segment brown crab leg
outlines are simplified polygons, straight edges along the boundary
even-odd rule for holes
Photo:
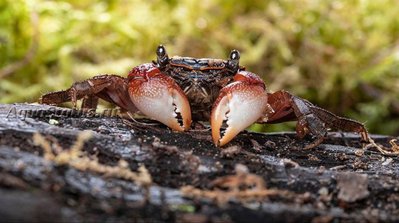
[[[88,95],[83,98],[81,108],[82,106],[82,110],[86,111],[93,110],[94,108],[94,112],[97,107],[99,99],[97,96],[93,95]]]
[[[261,116],[268,112],[270,108],[267,102],[267,95],[263,81],[256,75],[252,73],[244,71],[241,71],[235,75],[234,82],[222,88],[219,95],[214,104],[211,114],[211,123],[213,140],[216,146],[223,146],[233,139],[238,133],[257,121]],[[221,133],[221,128],[224,123],[226,124],[226,130]]]
[[[356,121],[338,116],[326,110],[316,106],[304,99],[294,96],[288,92],[284,91],[276,91],[278,92],[268,94],[268,98],[270,105],[273,109],[273,112],[267,114],[267,119],[266,123],[278,123],[297,120],[296,131],[299,138],[301,138],[310,133],[316,137],[316,140],[305,148],[312,148],[318,146],[323,140],[329,129],[339,130],[349,132],[355,132],[360,134],[363,141],[368,142],[369,140],[369,135],[364,125]]]
[[[133,69],[128,76],[129,82],[129,94],[131,99],[136,106],[143,114],[164,124],[174,130],[179,131],[188,130],[191,124],[191,109],[187,98],[181,89],[172,78],[160,72],[160,70],[153,64],[143,64]],[[181,124],[179,121],[181,118]]]
[[[51,92],[44,95],[39,99],[39,102],[45,104],[55,104],[57,105],[66,102],[71,101],[76,109],[77,100],[83,99],[83,103],[82,108],[86,110],[95,108],[97,104],[98,98],[100,98],[109,102],[117,105],[126,111],[135,112],[138,110],[131,101],[129,96],[127,92],[127,86],[126,79],[122,77],[115,75],[100,75],[84,81],[75,83],[68,89],[63,91]]]

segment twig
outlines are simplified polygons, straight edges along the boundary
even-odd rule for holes
[[[385,147],[381,145],[379,145],[370,137],[368,137],[369,143],[362,149],[366,150],[371,148],[375,148],[382,154],[388,156],[399,156],[399,147],[396,143],[397,140],[395,139],[390,140],[389,142],[391,145],[390,151]]]
[[[79,134],[77,139],[73,146],[68,150],[64,150],[57,154],[53,153],[50,143],[39,133],[35,133],[33,137],[34,143],[42,147],[44,151],[44,158],[53,162],[58,165],[67,165],[82,171],[91,171],[103,174],[110,177],[116,177],[135,182],[140,185],[146,187],[152,184],[152,180],[151,176],[148,171],[144,166],[139,166],[139,172],[137,173],[131,171],[128,164],[125,160],[120,160],[117,166],[110,166],[99,163],[97,159],[92,159],[86,156],[82,151],[83,146],[86,141],[91,138],[91,132],[85,131]]]

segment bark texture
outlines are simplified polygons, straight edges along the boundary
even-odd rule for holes
[[[243,132],[226,147],[222,149],[214,147],[209,129],[201,128],[182,133],[173,132],[164,126],[148,120],[138,120],[142,123],[125,120],[118,117],[101,117],[67,109],[43,105],[26,104],[0,105],[0,216],[3,221],[50,222],[128,222],[266,222],[330,222],[336,220],[343,222],[399,221],[399,158],[384,156],[377,152],[367,151],[361,154],[358,149],[362,147],[358,135],[331,133],[319,147],[309,150],[302,149],[313,139],[298,140],[293,133],[276,133],[266,134]],[[78,162],[69,156],[69,161],[51,157],[33,137],[35,133],[40,133],[48,144],[54,157],[71,149],[83,130],[91,130],[91,138],[84,143],[81,149],[83,153],[75,156]],[[151,184],[129,179],[119,171],[114,171],[115,167],[128,171],[137,172],[140,166],[144,166],[151,177]],[[375,141],[386,146],[393,137],[373,135]],[[97,171],[89,162],[98,164]]]

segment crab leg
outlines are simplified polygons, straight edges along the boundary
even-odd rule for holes
[[[303,138],[307,135],[310,134],[316,137],[315,141],[304,148],[308,149],[313,148],[322,143],[329,129],[335,130],[339,130],[347,132],[355,132],[360,134],[363,141],[366,142],[370,142],[370,138],[364,125],[356,121],[338,116],[326,110],[316,106],[304,99],[295,96],[285,91],[281,90],[273,93],[269,93],[268,96],[269,102],[274,111],[271,113],[267,114],[267,120],[262,120],[258,123],[278,123],[297,120],[296,131],[298,138]]]
[[[126,79],[116,75],[99,75],[81,82],[74,83],[71,87],[66,90],[52,92],[45,94],[39,99],[39,103],[46,104],[55,104],[57,105],[66,102],[71,101],[75,109],[77,105],[77,100],[83,99],[82,108],[84,110],[96,109],[98,102],[98,97],[104,100],[117,105],[126,111],[135,112],[138,110],[131,101],[127,92],[127,86]]]
[[[164,74],[153,64],[148,63],[133,68],[128,77],[129,85],[128,90],[131,99],[135,105],[143,114],[164,124],[174,130],[179,131],[188,130],[191,124],[191,112],[189,103],[187,98],[181,89],[172,78]]]
[[[244,71],[239,71],[234,77],[234,81],[221,89],[220,93],[213,106],[211,116],[212,137],[216,146],[223,146],[233,139],[238,133],[257,121],[261,117],[265,114],[271,112],[269,104],[267,102],[267,95],[264,84],[260,77],[252,73]],[[221,128],[224,123],[226,124],[226,128],[224,132],[221,132]]]

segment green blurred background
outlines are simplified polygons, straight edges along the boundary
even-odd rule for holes
[[[342,1],[292,0],[271,1],[259,0],[250,1],[194,0],[156,0],[138,1],[116,0],[103,1],[87,0],[57,1],[33,0],[1,0],[0,5],[0,103],[35,102],[42,93],[68,88],[74,81],[82,80],[98,74],[111,73],[124,75],[134,66],[155,59],[155,48],[159,43],[165,44],[170,55],[201,57],[226,58],[232,48],[241,51],[241,63],[249,70],[261,75],[271,91],[285,89],[335,113],[364,122],[372,133],[399,135],[399,0],[360,0]],[[263,131],[294,130],[292,124],[256,126],[252,129]]]

